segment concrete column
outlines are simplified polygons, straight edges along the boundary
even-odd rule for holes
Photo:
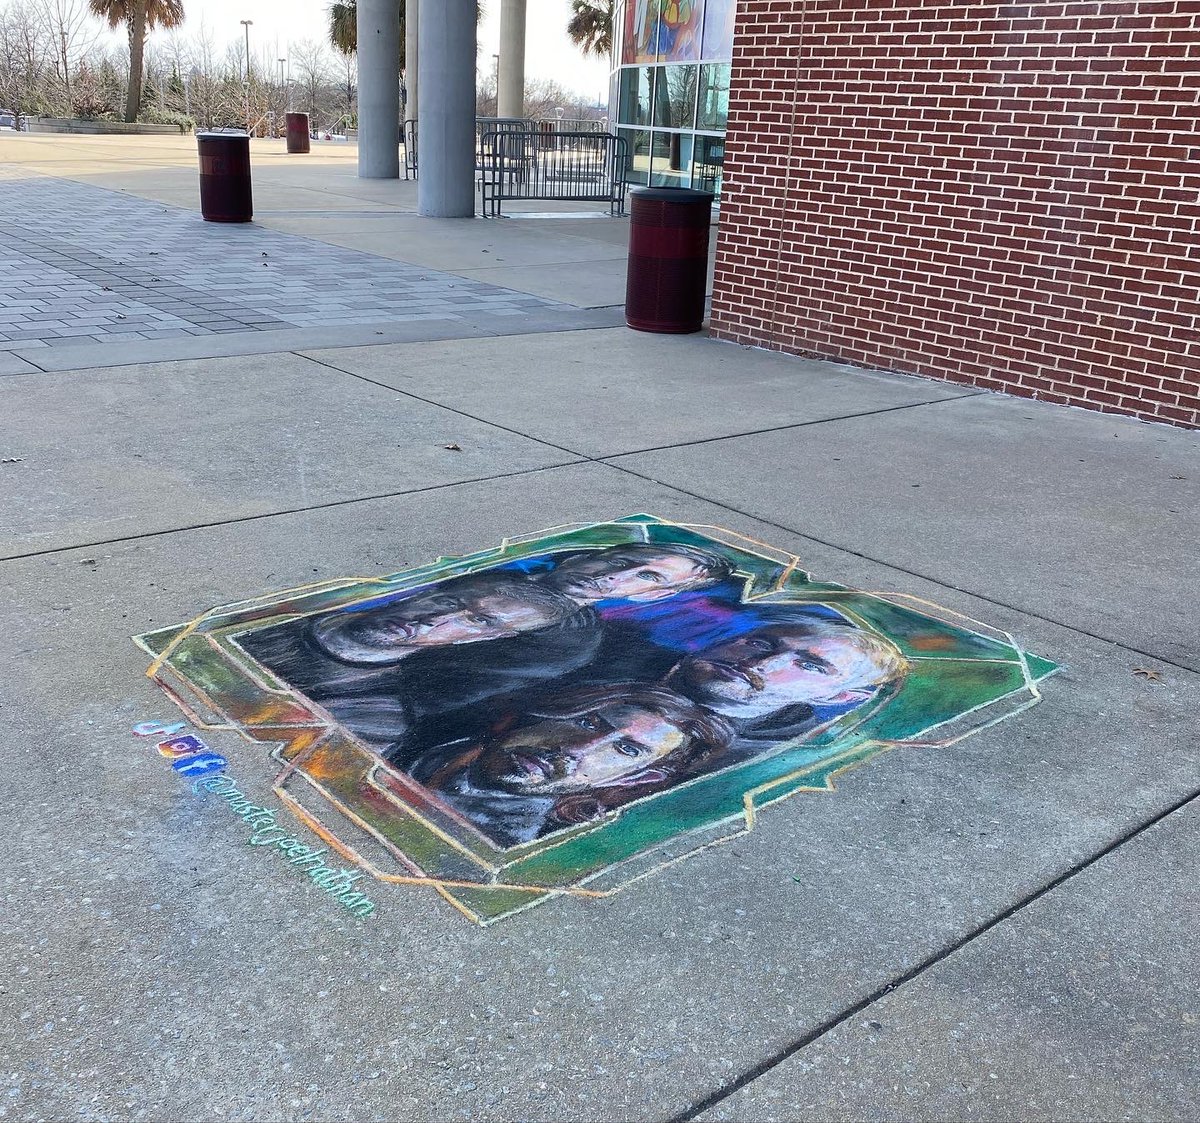
[[[421,109],[419,143],[418,213],[428,217],[470,217],[474,215],[476,16],[476,0],[439,0],[423,9],[419,29],[420,70],[418,75]]]
[[[407,97],[406,120],[416,120],[418,116],[418,72],[419,50],[418,37],[420,6],[420,0],[405,0],[406,15],[405,34],[405,73]]]
[[[357,17],[359,121],[358,140],[358,173],[361,178],[385,179],[399,177],[399,0],[357,0]]]
[[[526,24],[526,0],[502,0],[500,21],[499,64],[497,103],[497,115],[501,117],[524,117],[525,46]]]

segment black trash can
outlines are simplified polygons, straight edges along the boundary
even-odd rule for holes
[[[690,333],[702,330],[707,282],[708,251],[713,193],[691,189],[654,187],[634,189],[631,193],[631,222],[626,301],[626,323],[636,330],[658,333]]]
[[[307,113],[289,112],[286,115],[286,125],[287,153],[292,154],[310,153],[309,117]]]
[[[199,155],[201,212],[204,220],[215,222],[248,222],[252,220],[252,199],[249,136],[243,133],[198,133],[197,138]]]

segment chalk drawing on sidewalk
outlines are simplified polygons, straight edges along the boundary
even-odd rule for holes
[[[751,831],[762,808],[800,792],[833,792],[835,779],[885,751],[950,745],[1036,703],[1053,663],[1027,653],[1006,633],[902,593],[857,590],[811,577],[795,556],[722,529],[635,516],[506,539],[497,547],[380,577],[331,580],[211,609],[187,623],[136,637],[152,660],[149,671],[197,726],[237,730],[253,747],[247,757],[274,765],[273,791],[330,849],[383,883],[432,888],[467,916],[485,924],[555,896],[605,897],[685,856]]]

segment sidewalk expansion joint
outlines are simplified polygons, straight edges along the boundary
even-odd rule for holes
[[[23,348],[18,356],[14,351],[6,352],[35,368],[35,371],[23,372],[14,372],[4,376],[6,378],[10,377],[17,378],[35,373],[48,374],[57,372],[48,369],[37,363],[35,359],[29,357],[29,353],[32,349],[36,355],[36,348]]]
[[[712,505],[820,545],[941,587],[1064,629],[1068,631],[1112,646],[1123,651],[1148,658],[1189,674],[1200,675],[1200,668],[1176,661],[1157,652],[1149,651],[1034,610],[893,562],[836,542],[821,538],[753,512],[668,482],[610,461],[587,458],[591,461]]]
[[[353,497],[299,507],[283,508],[277,510],[166,528],[110,538],[69,544],[0,557],[1,564],[103,546],[114,545],[205,529],[209,529],[322,510],[340,508],[379,500],[417,495],[460,486],[533,475],[588,463],[587,459],[578,459],[556,464],[478,477],[473,477],[420,487]]]
[[[602,462],[607,463],[620,458],[714,443],[747,437],[775,433],[812,426],[867,417],[989,395],[990,391],[983,390],[949,395],[948,396],[858,412],[844,415],[837,415],[711,437],[707,437],[656,446],[651,446],[598,458]]]
[[[1108,844],[1002,911],[839,1013],[829,1018],[799,1038],[758,1063],[728,1084],[719,1088],[680,1113],[670,1117],[666,1123],[688,1123],[735,1094],[788,1059],[889,995],[947,959],[1125,845],[1186,807],[1200,796],[1198,788],[1141,823],[1130,828]]]
[[[1193,667],[1043,614],[918,571],[907,568],[841,544],[813,536],[781,523],[613,462],[617,459],[637,453],[614,454],[608,457],[596,457],[449,405],[345,369],[333,363],[296,352],[298,356],[353,378],[392,392],[451,412],[578,458],[572,464],[589,463],[621,472],[797,536],[801,538],[930,583],[1065,629],[1071,632],[1159,662],[1190,674],[1200,674],[1200,668]],[[991,391],[979,391],[951,397],[881,409],[873,413],[885,413],[987,395]],[[783,430],[826,422],[814,421],[779,427]]]
[[[930,400],[880,408],[859,413],[806,421],[660,446],[655,446],[605,455],[593,456],[580,450],[559,444],[473,413],[343,368],[332,362],[299,352],[292,352],[299,357],[304,358],[369,384],[457,414],[465,418],[495,427],[509,433],[599,465],[609,466],[636,475],[640,474],[611,462],[616,459],[647,453],[777,432],[835,421],[870,416],[986,395],[990,391],[974,391]],[[662,486],[673,487],[665,482]]]
[[[437,401],[346,369],[326,360],[299,352],[291,352],[296,356],[354,379],[391,392],[500,430],[577,458],[577,462],[598,463],[603,462],[587,454],[510,427],[498,422]]]

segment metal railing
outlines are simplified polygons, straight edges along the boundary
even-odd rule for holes
[[[572,118],[540,117],[534,119],[540,127],[550,126],[550,131],[561,132],[593,132],[604,133],[608,132],[608,118]]]
[[[481,140],[481,152],[484,156],[480,176],[481,211],[487,217],[499,217],[503,200],[529,199],[608,202],[612,215],[624,214],[629,172],[628,145],[624,138],[597,132],[555,132],[539,129],[488,131]]]

